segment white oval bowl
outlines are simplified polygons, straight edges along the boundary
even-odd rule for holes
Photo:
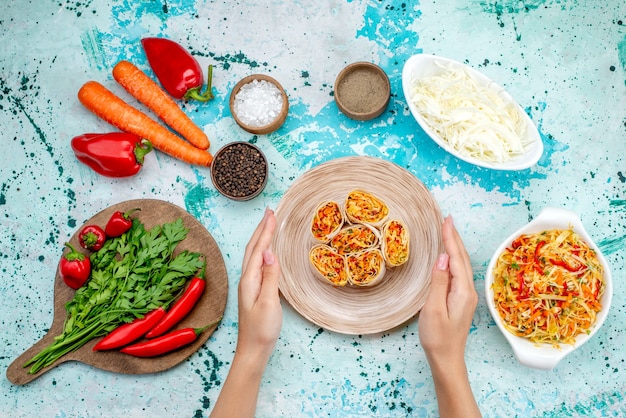
[[[543,143],[536,127],[530,118],[508,93],[496,83],[480,72],[469,66],[450,59],[426,54],[418,54],[409,58],[404,65],[402,73],[402,86],[406,101],[412,114],[422,129],[429,135],[432,140],[449,153],[462,160],[475,165],[496,170],[521,170],[529,168],[537,163],[543,152]],[[517,156],[508,161],[500,163],[491,163],[463,154],[449,145],[441,136],[430,128],[411,99],[410,87],[413,81],[417,79],[439,75],[444,71],[440,66],[436,65],[437,62],[464,68],[481,83],[488,86],[499,94],[503,99],[515,103],[526,119],[527,127],[525,134],[526,140],[532,143],[528,146],[525,154]]]
[[[586,231],[580,219],[574,212],[559,208],[545,208],[535,219],[515,232],[504,241],[495,252],[488,266],[485,278],[485,291],[488,308],[498,327],[512,348],[515,356],[522,365],[533,368],[547,370],[553,369],[563,358],[586,343],[600,328],[606,319],[610,308],[613,292],[611,271],[607,262],[592,239]],[[561,344],[561,348],[556,348],[549,344],[536,344],[523,337],[515,336],[504,327],[502,319],[496,308],[494,300],[494,293],[491,287],[494,280],[492,272],[501,253],[518,237],[523,234],[536,233],[551,229],[566,229],[571,228],[595,251],[598,259],[604,270],[605,292],[601,298],[602,308],[597,314],[595,323],[588,333],[579,334],[576,338],[574,344]]]

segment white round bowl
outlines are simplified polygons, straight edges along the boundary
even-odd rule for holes
[[[504,89],[480,72],[469,66],[447,58],[424,54],[418,54],[409,58],[404,65],[402,73],[402,81],[403,91],[410,110],[420,126],[431,138],[435,142],[445,150],[463,161],[479,166],[497,170],[523,170],[535,165],[543,153],[543,143],[536,127],[530,118],[508,93]],[[500,96],[506,100],[515,103],[520,110],[527,122],[526,139],[530,143],[525,154],[517,156],[508,161],[500,163],[491,163],[461,153],[452,147],[437,133],[430,128],[411,99],[410,87],[415,79],[435,76],[445,71],[435,63],[463,67],[480,82],[499,92]]]
[[[584,228],[582,222],[576,214],[568,210],[557,208],[545,208],[535,219],[515,232],[504,241],[495,252],[488,266],[485,278],[485,291],[488,308],[498,327],[512,348],[515,356],[522,365],[533,368],[548,370],[553,369],[566,356],[586,343],[600,328],[606,319],[611,303],[613,291],[611,271],[608,264],[596,245]],[[535,233],[550,229],[567,229],[571,227],[595,251],[598,259],[604,270],[605,291],[601,298],[602,310],[596,314],[596,322],[588,332],[577,335],[574,345],[562,344],[557,349],[550,344],[536,344],[525,338],[514,335],[505,328],[501,317],[496,308],[494,300],[494,293],[491,287],[494,280],[492,272],[501,253],[518,237],[522,234]]]

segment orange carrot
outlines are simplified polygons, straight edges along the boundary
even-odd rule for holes
[[[150,141],[155,148],[174,157],[191,164],[206,166],[210,166],[213,158],[209,152],[199,149],[188,143],[142,112],[126,103],[120,98],[96,81],[87,81],[78,92],[79,101],[89,110],[102,119],[123,131],[131,133]]]
[[[209,148],[210,142],[206,134],[187,116],[173,99],[145,73],[133,64],[124,60],[117,63],[113,69],[113,76],[117,82],[129,92],[133,96],[150,109],[161,119],[168,125],[186,139],[193,145],[201,149],[205,150]]]

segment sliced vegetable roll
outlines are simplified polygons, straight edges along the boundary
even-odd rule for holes
[[[311,228],[311,233],[316,240],[323,243],[327,243],[334,237],[344,224],[345,220],[343,212],[339,204],[333,201],[325,201],[319,205],[315,211],[312,221]]]
[[[351,254],[346,257],[349,283],[355,286],[371,286],[377,283],[384,277],[386,270],[385,262],[381,251],[377,248],[372,248],[355,254]]]
[[[379,244],[380,236],[378,230],[366,224],[353,224],[344,227],[336,234],[330,242],[330,246],[336,250],[339,254],[343,255],[355,253],[371,248],[375,247]]]
[[[402,221],[395,219],[387,221],[383,226],[382,231],[382,238],[381,247],[383,255],[388,266],[392,267],[396,267],[401,265],[408,261],[410,252],[410,239],[409,232],[406,226]]]
[[[313,268],[315,275],[322,280],[335,286],[345,286],[348,282],[346,264],[346,260],[344,256],[339,254],[332,248],[324,244],[316,244],[309,252],[309,259]]]
[[[348,194],[345,205],[346,216],[350,222],[357,223],[367,223],[376,226],[380,226],[388,218],[389,210],[387,206],[383,201],[372,194],[362,190],[354,190]]]

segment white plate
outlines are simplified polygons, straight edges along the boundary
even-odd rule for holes
[[[547,370],[553,369],[565,356],[577,349],[589,340],[600,328],[607,317],[611,303],[613,290],[611,272],[608,264],[598,248],[584,228],[580,219],[575,213],[564,209],[556,208],[546,208],[532,221],[508,237],[495,252],[488,266],[485,279],[485,290],[487,303],[489,310],[501,332],[511,346],[516,357],[520,363],[528,367]],[[492,272],[501,253],[518,237],[523,234],[536,233],[550,229],[566,229],[571,228],[595,251],[598,259],[604,270],[605,290],[601,299],[602,309],[597,315],[595,323],[587,334],[579,334],[573,345],[561,344],[561,348],[555,348],[548,344],[537,345],[522,337],[515,336],[504,327],[503,322],[495,306],[494,293],[491,288],[494,278]]]
[[[444,70],[435,63],[438,63],[463,67],[480,82],[499,92],[501,97],[518,105],[515,101],[504,89],[480,72],[466,65],[450,59],[426,54],[418,54],[409,58],[403,67],[402,78],[403,91],[410,110],[420,126],[440,147],[462,160],[475,165],[496,170],[523,170],[535,165],[543,153],[543,144],[536,126],[520,106],[520,110],[527,122],[526,139],[530,144],[526,153],[503,163],[491,163],[465,155],[454,149],[437,133],[430,129],[415,105],[411,102],[410,86],[414,80],[438,75]]]

